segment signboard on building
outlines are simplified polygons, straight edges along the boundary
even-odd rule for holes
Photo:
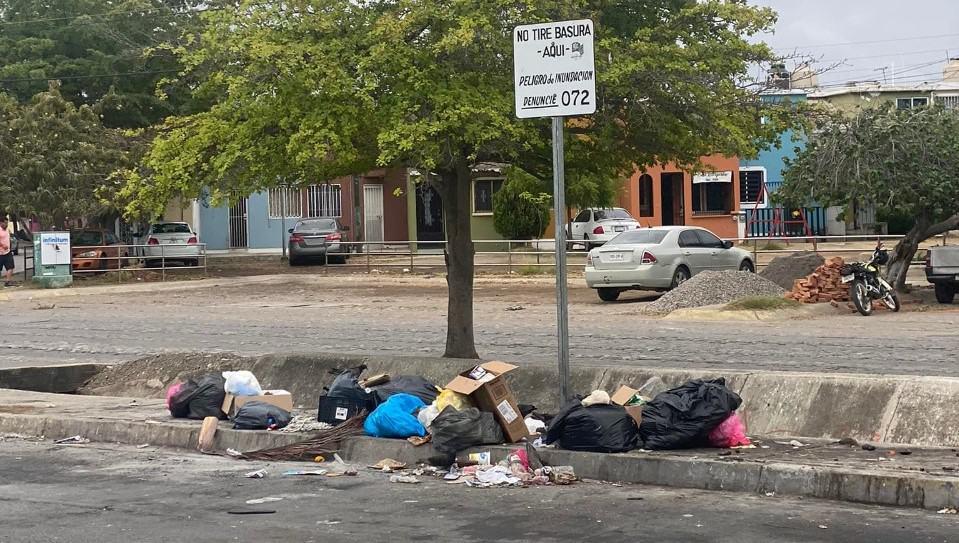
[[[589,19],[518,26],[514,30],[514,75],[516,116],[520,118],[552,117],[586,115],[596,113],[596,104],[593,23]]]
[[[692,184],[711,183],[732,183],[732,171],[723,171],[721,172],[708,172],[698,173],[693,176]]]

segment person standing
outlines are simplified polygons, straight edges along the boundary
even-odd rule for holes
[[[12,250],[11,236],[8,230],[8,219],[4,216],[0,216],[0,268],[3,272],[4,286],[8,287],[13,286],[12,276],[15,265],[14,256]]]

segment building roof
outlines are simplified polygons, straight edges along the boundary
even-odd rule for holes
[[[935,82],[897,85],[874,82],[851,83],[840,87],[811,89],[809,93],[809,99],[820,99],[847,94],[906,92],[959,92],[959,83],[953,82],[941,82]]]

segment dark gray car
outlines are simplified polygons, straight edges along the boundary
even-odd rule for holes
[[[290,265],[298,265],[309,259],[313,259],[320,262],[325,261],[344,264],[350,250],[350,246],[344,243],[349,241],[346,232],[350,229],[334,218],[308,218],[297,222],[293,228],[289,229],[290,236],[288,244]]]

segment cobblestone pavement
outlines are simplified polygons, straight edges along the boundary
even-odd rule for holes
[[[0,366],[86,362],[113,362],[161,352],[220,351],[247,354],[320,351],[389,354],[441,354],[445,339],[446,290],[441,277],[359,276],[288,276],[258,285],[230,285],[227,279],[221,286],[190,290],[86,296],[2,303],[5,323],[0,344]],[[627,293],[622,303],[602,304],[591,291],[576,282],[571,285],[570,327],[573,364],[631,364],[661,367],[706,368],[959,376],[955,355],[959,350],[959,311],[934,307],[866,318],[843,313],[813,319],[772,322],[689,322],[655,319],[641,314],[641,307],[656,296],[649,293]],[[555,359],[553,289],[550,278],[486,278],[478,279],[475,317],[478,349],[483,357],[549,363]]]

